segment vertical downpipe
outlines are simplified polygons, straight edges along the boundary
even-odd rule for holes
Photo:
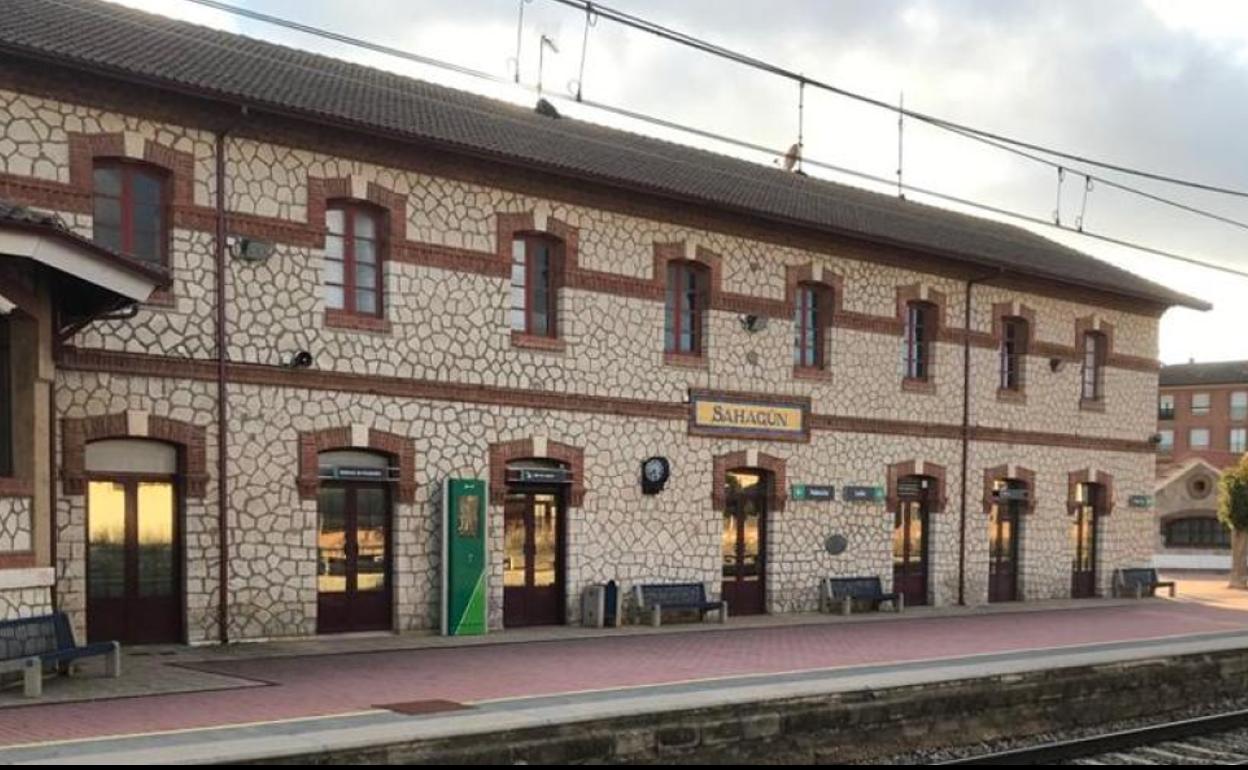
[[[971,386],[970,345],[972,317],[972,290],[974,285],[998,276],[1004,271],[999,270],[994,273],[980,277],[967,279],[964,300],[963,344],[963,395],[961,435],[961,454],[959,538],[958,585],[958,606],[965,606],[968,482],[970,426],[969,418]]]
[[[219,558],[218,579],[218,635],[221,645],[229,642],[228,619],[228,565],[229,541],[226,473],[227,469],[227,452],[226,355],[226,261],[225,158],[224,154],[228,129],[216,131],[215,152],[215,184],[216,227],[214,253],[216,321],[215,326],[217,405],[217,486]]]

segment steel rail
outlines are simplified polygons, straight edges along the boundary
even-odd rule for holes
[[[1085,737],[1052,742],[930,763],[936,765],[1024,765],[1053,764],[1066,760],[1142,748],[1170,741],[1248,728],[1248,709],[1207,716],[1197,717]],[[1248,759],[1234,764],[1248,765]]]

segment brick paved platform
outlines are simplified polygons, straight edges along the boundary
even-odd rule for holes
[[[474,710],[438,713],[439,720],[474,720],[482,708],[582,698],[619,702],[640,694],[683,693],[762,682],[812,683],[851,673],[871,672],[876,681],[900,684],[925,672],[953,666],[966,673],[987,662],[1031,661],[1095,651],[1101,655],[1201,642],[1248,646],[1248,600],[1233,592],[1222,595],[1211,589],[1195,599],[1068,603],[1049,608],[1019,605],[1018,611],[917,612],[844,622],[838,619],[807,617],[792,625],[779,618],[724,628],[712,625],[654,633],[598,632],[583,638],[561,638],[581,633],[570,629],[552,632],[547,642],[536,632],[496,635],[491,643],[451,647],[440,640],[406,640],[401,637],[241,646],[222,650],[186,650],[130,675],[160,676],[163,664],[181,678],[204,676],[215,687],[237,685],[230,689],[109,698],[114,693],[103,684],[98,694],[105,699],[0,708],[0,745],[7,746],[315,718],[418,721],[430,716],[400,716],[377,706],[415,702],[414,710],[439,711],[426,700],[474,705]],[[49,696],[65,685],[80,688],[80,697],[91,697],[89,679],[48,681]],[[406,643],[418,649],[368,649]],[[19,757],[0,750],[0,761]]]

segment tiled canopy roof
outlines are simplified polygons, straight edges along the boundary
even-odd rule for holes
[[[530,109],[347,62],[93,0],[6,0],[0,13],[0,55],[35,58],[320,121],[622,188],[628,191],[673,198],[782,223],[925,252],[964,263],[1096,289],[1158,304],[1207,309],[1208,304],[1017,227],[754,164],[743,160],[577,120],[545,117]]]
[[[1170,386],[1174,387],[1225,384],[1248,384],[1248,361],[1231,361],[1183,364],[1166,366],[1161,369],[1159,381],[1162,387]]]

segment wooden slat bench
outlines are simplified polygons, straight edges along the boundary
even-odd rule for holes
[[[115,641],[94,643],[81,646],[76,644],[67,615],[61,611],[51,614],[5,621],[0,621],[0,672],[23,671],[24,693],[26,697],[38,697],[42,694],[43,672],[45,667],[54,665],[59,669],[78,659],[104,655],[107,675],[114,678],[120,676],[120,644]]]
[[[650,614],[650,624],[656,627],[661,625],[661,613],[666,610],[698,612],[704,620],[706,612],[717,611],[720,623],[726,623],[728,618],[728,606],[726,601],[708,601],[703,583],[683,583],[679,584],[647,584],[634,586],[634,593],[640,612]]]
[[[821,582],[820,610],[827,612],[839,606],[841,614],[850,614],[855,601],[869,603],[872,610],[878,610],[882,602],[890,602],[897,613],[904,609],[904,598],[901,594],[884,592],[881,579],[877,576],[860,576],[858,577],[826,577]]]
[[[1123,568],[1114,571],[1112,588],[1114,597],[1131,596],[1138,598],[1155,596],[1158,588],[1169,588],[1169,597],[1174,598],[1176,586],[1174,581],[1161,581],[1155,568]]]

